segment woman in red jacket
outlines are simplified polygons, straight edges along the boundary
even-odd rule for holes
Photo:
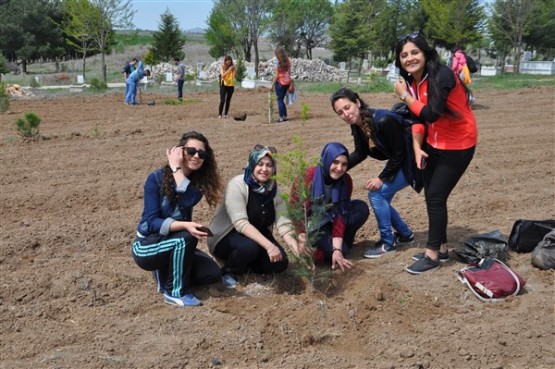
[[[396,49],[396,58],[395,65],[399,68],[401,77],[395,84],[395,92],[407,105],[413,114],[420,118],[422,124],[413,124],[413,144],[417,166],[424,170],[424,186],[429,225],[426,251],[412,257],[417,261],[405,269],[412,274],[419,274],[438,267],[441,261],[449,259],[447,244],[447,199],[472,160],[477,142],[477,127],[475,117],[470,106],[470,92],[450,68],[440,63],[438,54],[419,33],[412,33],[400,39]]]

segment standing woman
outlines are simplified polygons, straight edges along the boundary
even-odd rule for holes
[[[224,112],[223,119],[227,119],[230,106],[230,101],[234,92],[234,81],[236,70],[232,58],[227,55],[224,57],[224,61],[220,69],[220,76],[221,80],[220,85],[220,101],[218,115],[218,119],[222,119],[222,112]],[[223,110],[225,105],[225,111]]]
[[[276,59],[274,69],[274,75],[271,87],[273,91],[275,87],[279,114],[278,123],[284,122],[288,120],[287,113],[287,109],[284,100],[289,88],[291,81],[291,61],[283,48],[279,47],[275,49]]]
[[[153,271],[166,303],[182,306],[197,306],[202,304],[190,291],[190,286],[211,284],[220,281],[221,275],[219,267],[215,261],[197,248],[198,240],[207,240],[208,234],[206,227],[192,220],[192,210],[204,195],[210,206],[215,206],[221,196],[221,182],[213,152],[205,136],[194,131],[183,134],[178,145],[166,150],[167,164],[148,175],[144,188],[144,209],[137,230],[137,237],[132,246],[132,250],[135,262],[144,270]]]
[[[405,129],[401,124],[402,117],[387,110],[379,109],[371,109],[353,90],[342,88],[331,96],[331,103],[335,112],[343,121],[351,126],[355,149],[349,156],[349,169],[354,167],[364,160],[369,156],[378,160],[387,160],[383,170],[376,176],[369,179],[365,186],[368,191],[368,198],[376,218],[381,239],[363,255],[367,258],[378,258],[387,253],[394,252],[399,244],[414,242],[413,232],[391,204],[396,193],[411,184],[416,191],[420,192],[422,188],[422,179],[421,174],[414,164],[414,159],[410,142],[405,142]]]
[[[276,173],[275,148],[257,144],[251,151],[248,158],[248,163],[243,174],[236,176],[229,181],[225,190],[223,203],[219,204],[209,227],[215,235],[208,242],[210,252],[219,259],[224,260],[222,282],[228,288],[235,288],[237,284],[237,275],[250,271],[255,273],[268,274],[284,272],[289,264],[286,252],[273,236],[273,226],[275,225],[280,235],[296,255],[308,253],[301,240],[297,243],[293,226],[291,222],[286,216],[286,205],[281,196],[281,190],[273,177]]]
[[[412,274],[420,274],[439,266],[439,262],[449,258],[447,243],[447,226],[448,222],[447,199],[472,160],[477,142],[477,127],[475,117],[470,106],[470,92],[450,68],[440,63],[438,54],[419,33],[412,33],[400,39],[396,49],[396,59],[395,64],[400,70],[401,77],[395,84],[395,93],[423,123],[412,125],[415,158],[417,166],[424,171],[424,186],[429,225],[426,251],[412,257],[417,261],[405,269]]]
[[[352,262],[346,258],[352,247],[356,233],[366,221],[369,215],[369,208],[363,200],[351,200],[352,188],[352,179],[347,173],[349,153],[346,147],[340,143],[332,142],[325,145],[321,153],[319,165],[308,168],[304,180],[304,185],[310,194],[304,205],[309,219],[308,225],[299,222],[296,226],[300,239],[306,240],[308,236],[304,232],[308,229],[309,233],[317,233],[317,239],[314,244],[317,249],[314,253],[314,261],[319,262],[323,261],[331,265],[332,270],[338,267],[343,271],[352,267]],[[298,202],[300,198],[298,184],[294,184],[291,195],[292,204]]]

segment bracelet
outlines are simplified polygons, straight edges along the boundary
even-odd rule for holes
[[[333,248],[332,254],[332,256],[334,252],[338,251],[342,253],[343,255],[342,249],[337,248]]]
[[[408,91],[406,91],[400,96],[400,100],[405,101],[407,96],[408,96]]]
[[[276,247],[274,244],[273,248],[268,251],[267,250],[268,256],[272,251],[273,253],[273,251]]]
[[[173,173],[177,173],[177,171],[181,170],[181,167],[176,167],[175,170],[170,167],[170,168],[172,172]]]

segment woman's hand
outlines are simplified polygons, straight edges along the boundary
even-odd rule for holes
[[[166,150],[166,153],[168,161],[169,166],[174,170],[178,167],[182,167],[183,161],[183,147],[181,146],[174,146],[173,148],[169,149]]]
[[[337,249],[335,247],[332,254],[332,258],[331,267],[332,269],[336,269],[338,267],[343,271],[345,271],[345,268],[349,269],[353,266],[352,262],[344,258],[343,254],[341,249]]]
[[[280,250],[277,246],[273,245],[273,247],[269,250],[267,250],[268,255],[270,260],[270,262],[275,263],[273,262],[278,262],[282,260],[282,255]]]
[[[428,154],[424,151],[420,149],[416,149],[415,147],[415,155],[416,165],[418,169],[423,170],[425,169],[426,163],[428,156]]]
[[[381,179],[377,178],[373,178],[369,180],[368,180],[365,187],[368,191],[376,191],[380,189],[383,185],[383,181]]]
[[[407,93],[407,85],[403,77],[399,76],[399,77],[396,82],[395,81],[394,88],[395,94],[399,97],[401,97],[406,91]]]
[[[311,252],[308,248],[306,244],[307,242],[307,238],[306,233],[300,233],[297,237],[297,239],[292,238],[294,237],[288,236],[287,241],[294,254],[298,257],[303,256],[309,257],[311,256]]]

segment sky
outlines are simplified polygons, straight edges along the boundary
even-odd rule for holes
[[[194,28],[206,28],[206,21],[213,6],[213,0],[131,0],[132,6],[136,11],[133,21],[136,28],[144,30],[157,30],[161,19],[161,15],[168,9],[178,21],[180,29],[184,31]]]

